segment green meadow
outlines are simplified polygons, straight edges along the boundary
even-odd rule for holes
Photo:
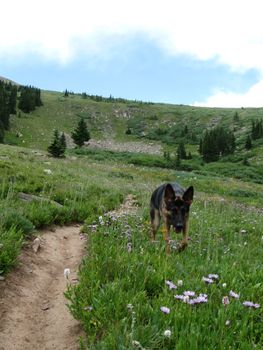
[[[216,109],[202,109],[191,107],[144,103],[134,101],[120,102],[97,102],[75,95],[65,98],[61,93],[43,92],[44,105],[32,113],[12,117],[10,131],[6,133],[6,144],[0,144],[0,276],[9,272],[16,264],[18,255],[25,241],[35,234],[37,229],[52,225],[65,225],[78,222],[82,224],[82,230],[87,236],[87,251],[79,270],[79,284],[69,285],[66,294],[70,312],[80,322],[85,334],[80,340],[80,349],[223,349],[263,349],[263,289],[262,266],[263,233],[262,144],[259,140],[249,152],[244,150],[243,143],[251,125],[251,120],[261,117],[263,109],[240,109],[238,125],[234,125],[233,116],[236,110]],[[111,138],[119,142],[140,140],[148,143],[143,133],[151,134],[151,142],[160,144],[173,155],[177,145],[168,138],[156,137],[156,128],[168,124],[182,126],[186,124],[200,136],[206,126],[219,122],[223,125],[236,128],[237,149],[233,156],[203,165],[197,152],[198,142],[192,140],[187,146],[193,154],[193,159],[184,161],[180,169],[160,155],[153,155],[84,148],[67,150],[65,158],[57,159],[48,156],[46,149],[50,142],[54,127],[69,134],[81,117],[85,118],[93,139]],[[166,255],[161,230],[158,234],[158,243],[151,243],[149,237],[149,201],[152,192],[160,183],[175,181],[186,187],[192,185],[196,188],[190,216],[189,247],[179,254],[175,243],[180,241],[181,235],[172,234],[172,250],[170,255]],[[136,199],[136,212],[108,215],[111,210],[117,209],[130,193]],[[24,201],[20,193],[31,195],[33,200]],[[249,165],[242,164],[244,156],[248,157]],[[125,133],[128,127],[134,131],[130,136]],[[18,131],[22,137],[15,136]]]

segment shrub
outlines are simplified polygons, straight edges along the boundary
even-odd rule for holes
[[[10,230],[12,227],[22,232],[23,235],[27,235],[31,234],[34,230],[34,226],[31,221],[24,216],[20,213],[16,211],[11,211],[5,212],[0,216],[2,228],[5,230]]]

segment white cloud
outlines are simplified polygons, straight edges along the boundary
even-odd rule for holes
[[[13,55],[33,52],[62,62],[66,62],[85,50],[91,54],[101,52],[110,47],[109,43],[117,35],[117,40],[126,35],[144,34],[153,40],[161,47],[171,54],[183,53],[192,55],[199,59],[204,60],[217,57],[219,61],[227,64],[234,69],[244,69],[255,68],[263,71],[263,45],[262,4],[260,0],[183,0],[110,0],[70,0],[47,0],[43,2],[37,2],[33,0],[12,0],[1,3],[1,12],[0,31],[6,35],[1,35],[0,42],[0,53]],[[105,45],[105,37],[108,44]],[[73,43],[81,43],[81,46]]]
[[[263,107],[263,79],[256,84],[251,87],[248,91],[242,94],[235,93],[231,92],[217,91],[212,96],[208,97],[206,101],[202,102],[196,102],[193,104],[194,106],[213,107],[235,107],[239,108],[244,107]]]
[[[45,59],[53,60],[65,65],[79,55],[86,55],[106,58],[110,55],[115,54],[120,42],[132,36],[143,35],[154,42],[169,55],[187,54],[200,60],[215,59],[236,71],[243,72],[250,69],[256,69],[263,77],[263,43],[262,0],[138,0],[47,0],[40,2],[33,0],[10,0],[1,2],[0,41],[0,58],[16,59],[31,54],[36,54]],[[194,103],[203,105],[234,106],[263,105],[259,100],[263,94],[263,82],[261,81],[244,94],[219,91],[205,101]]]

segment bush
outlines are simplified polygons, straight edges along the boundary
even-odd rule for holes
[[[25,217],[20,213],[16,211],[7,211],[9,212],[5,212],[0,216],[2,227],[5,230],[9,230],[13,227],[17,230],[21,231],[23,235],[27,235],[31,234],[34,230],[34,226],[32,222]]]

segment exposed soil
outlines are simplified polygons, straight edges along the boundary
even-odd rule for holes
[[[78,339],[81,334],[81,329],[77,321],[73,319],[66,305],[67,301],[64,295],[67,283],[77,283],[76,274],[79,265],[84,255],[85,241],[80,233],[77,225],[67,227],[60,227],[53,230],[43,231],[40,236],[41,246],[36,254],[32,248],[33,242],[28,243],[19,258],[19,265],[4,281],[0,281],[0,350],[79,350]],[[69,268],[71,272],[68,280],[64,275],[64,268]]]

